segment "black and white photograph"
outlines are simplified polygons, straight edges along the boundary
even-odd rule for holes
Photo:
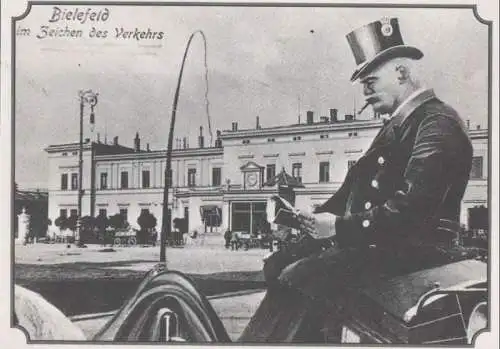
[[[5,348],[39,344],[133,344],[290,345],[467,347],[498,348],[498,72],[498,3],[488,1],[431,3],[240,2],[3,1],[2,6],[1,87],[2,209],[2,320]]]

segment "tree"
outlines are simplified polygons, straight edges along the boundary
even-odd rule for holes
[[[151,230],[155,228],[157,224],[157,220],[153,214],[146,210],[143,210],[137,220],[137,222],[141,229],[140,228],[140,233],[138,235],[138,239],[141,244],[143,244],[147,243],[148,238],[150,234]]]
[[[66,224],[67,222],[67,228],[73,231],[73,232],[76,231],[77,226],[78,216],[76,215],[72,215],[67,219]]]
[[[120,229],[125,229],[129,227],[128,223],[120,213],[118,213],[114,215],[109,217],[109,226],[117,230]]]
[[[62,230],[66,229],[67,225],[67,217],[63,216],[59,216],[59,217],[55,219],[54,224],[61,230]]]
[[[87,243],[91,241],[94,237],[94,229],[96,225],[95,218],[91,216],[85,216],[81,218],[81,222],[80,237],[79,236],[80,243]]]
[[[107,236],[106,228],[109,226],[109,220],[107,216],[103,213],[101,212],[95,219],[95,227],[98,232],[100,240],[105,244],[109,241],[113,241],[113,237]]]

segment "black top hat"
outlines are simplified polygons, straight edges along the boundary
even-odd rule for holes
[[[415,59],[419,59],[423,57],[423,53],[418,49],[404,44],[400,31],[397,18],[384,18],[384,19],[370,23],[353,31],[346,36],[353,53],[357,67],[350,80],[355,81],[361,74],[372,70],[381,64],[395,57],[405,57]]]

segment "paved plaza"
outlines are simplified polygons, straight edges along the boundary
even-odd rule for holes
[[[65,244],[30,244],[25,246],[16,244],[15,251],[15,264],[54,264],[83,262],[87,263],[128,262],[126,266],[110,266],[110,268],[123,268],[141,271],[147,271],[160,260],[160,248],[151,246],[145,247],[140,246],[128,247],[112,247],[116,252],[101,252],[105,247],[98,245],[90,245],[86,248],[78,248],[73,245],[68,249]],[[203,243],[191,243],[181,248],[173,247],[167,247],[166,254],[168,267],[172,270],[178,270],[185,273],[207,274],[223,272],[240,271],[258,271],[262,269],[263,259],[270,253],[266,249],[256,249],[232,251],[224,248],[222,236],[210,236],[205,239]]]
[[[83,263],[110,263],[109,269],[122,269],[146,272],[159,261],[160,250],[158,246],[154,247],[114,247],[115,252],[102,252],[105,247],[98,245],[90,245],[86,248],[78,248],[72,245],[69,249],[65,244],[32,244],[24,246],[16,244],[15,251],[15,264],[44,265]],[[205,238],[203,243],[198,242],[189,244],[181,248],[167,248],[167,264],[170,269],[179,271],[189,274],[212,274],[232,272],[256,272],[262,269],[263,259],[269,254],[268,250],[256,249],[232,251],[224,248],[222,238],[215,236]],[[264,290],[250,290],[208,297],[216,312],[219,316],[232,340],[236,340],[257,308],[264,295]],[[83,330],[87,338],[91,338],[111,317],[112,312],[97,316],[90,314],[73,317],[74,322]]]

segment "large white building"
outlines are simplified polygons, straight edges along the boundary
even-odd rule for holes
[[[330,118],[323,117],[320,122],[313,122],[312,112],[308,112],[308,123],[266,128],[260,127],[258,118],[254,129],[239,129],[237,124],[233,122],[232,129],[218,133],[215,147],[205,147],[201,127],[196,148],[190,148],[185,144],[178,144],[172,155],[172,188],[168,203],[174,219],[188,217],[189,229],[220,231],[227,229],[236,230],[256,231],[264,218],[267,198],[278,190],[276,186],[267,186],[266,182],[284,169],[288,173],[302,182],[305,188],[296,189],[296,206],[308,210],[325,201],[341,184],[348,169],[366,150],[383,123],[379,120],[347,120],[337,121],[335,109],[330,109]],[[82,215],[97,215],[100,211],[110,216],[120,212],[131,225],[137,227],[137,218],[143,210],[148,210],[158,219],[158,227],[161,227],[166,152],[140,148],[140,137],[136,135],[133,148],[120,145],[116,136],[112,144],[88,141],[84,143],[83,162],[83,186]],[[46,149],[49,156],[49,218],[53,221],[60,215],[77,214],[78,160],[78,143],[49,145]],[[467,226],[469,208],[482,205],[487,206],[488,144],[488,132],[484,129],[469,130],[475,152],[470,181],[463,200],[461,222]]]

